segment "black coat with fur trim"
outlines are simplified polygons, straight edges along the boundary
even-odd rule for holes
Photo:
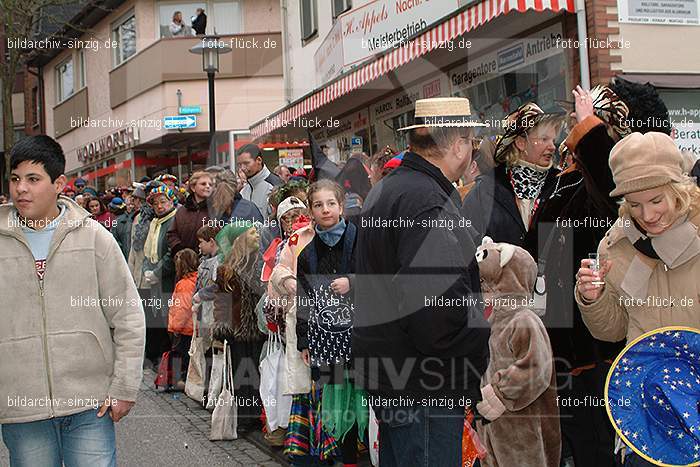
[[[554,190],[559,169],[554,167],[549,170],[547,177],[538,198],[538,207],[533,214],[529,229],[525,226],[516,202],[515,192],[509,180],[505,163],[495,167],[492,172],[479,176],[475,185],[466,196],[462,205],[461,214],[467,219],[471,220],[472,225],[480,236],[474,241],[479,245],[484,236],[490,237],[493,241],[513,244],[526,249],[536,261],[538,257],[538,226],[540,219],[540,215],[548,198]]]
[[[575,275],[580,266],[580,261],[596,251],[599,243],[618,217],[616,200],[608,196],[615,186],[608,163],[608,156],[615,143],[600,120],[590,117],[574,128],[567,142],[574,150],[576,164],[579,169],[559,177],[556,188],[545,204],[540,217],[540,233],[544,242],[545,276],[547,280],[547,311],[543,319],[548,331],[559,373],[612,358],[622,349],[622,345],[605,342],[594,339],[583,322],[574,298]]]

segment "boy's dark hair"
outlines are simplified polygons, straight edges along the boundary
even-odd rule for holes
[[[61,146],[52,138],[46,135],[35,135],[33,136],[27,136],[19,140],[10,151],[10,170],[14,170],[23,162],[37,163],[42,165],[53,183],[65,170],[65,156]]]
[[[196,237],[203,240],[208,241],[215,239],[216,235],[220,232],[221,228],[217,226],[204,225],[198,229],[196,233]]]
[[[670,135],[672,130],[668,109],[653,85],[649,83],[643,84],[636,83],[616,77],[610,82],[610,87],[615,94],[629,107],[628,122],[627,122],[632,132],[636,132],[645,133],[653,131],[660,132]]]
[[[257,145],[253,144],[246,144],[239,149],[238,154],[239,156],[244,153],[249,153],[253,159],[255,159],[259,157],[262,157],[260,148]]]

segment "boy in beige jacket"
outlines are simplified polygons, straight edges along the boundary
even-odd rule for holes
[[[4,441],[10,453],[11,465],[116,465],[114,423],[126,416],[134,404],[141,381],[145,334],[144,313],[131,275],[115,239],[72,200],[59,196],[66,184],[64,155],[60,145],[48,136],[40,135],[21,139],[10,152],[10,188],[12,203],[0,207],[0,295],[4,298],[0,311],[0,382],[0,422]]]

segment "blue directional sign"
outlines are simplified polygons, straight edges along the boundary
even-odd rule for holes
[[[164,129],[170,130],[171,129],[182,129],[193,128],[197,126],[197,121],[196,116],[192,115],[180,115],[176,116],[168,116],[164,117]]]
[[[180,106],[179,109],[179,114],[182,115],[188,115],[201,114],[201,106]]]

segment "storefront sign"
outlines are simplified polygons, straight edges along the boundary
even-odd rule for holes
[[[619,22],[630,23],[654,24],[677,25],[700,25],[699,6],[699,0],[618,0],[618,14]]]
[[[343,37],[341,25],[341,21],[337,20],[334,24],[329,33],[314,55],[317,82],[316,85],[320,86],[340,74],[343,70]]]
[[[445,75],[440,75],[408,88],[390,97],[385,99],[370,107],[370,114],[373,122],[385,119],[389,117],[413,110],[415,101],[419,99],[438,97],[446,95],[449,87]]]
[[[509,45],[493,52],[475,58],[453,69],[448,72],[451,86],[451,94],[454,95],[458,91],[466,89],[476,84],[487,80],[496,75],[507,72],[563,52],[558,45],[563,39],[562,25],[558,24],[540,31],[513,44],[512,40],[507,41]]]
[[[432,24],[456,10],[459,6],[458,0],[376,0],[353,9],[339,16],[334,26],[326,37],[315,55],[316,73],[320,81],[316,84],[320,86],[341,73],[349,67],[390,48],[397,47],[408,39],[426,30]]]
[[[76,151],[78,160],[83,163],[99,159],[133,146],[139,139],[138,127],[130,126],[116,131],[99,139],[77,149]]]
[[[688,151],[694,154],[696,158],[700,158],[700,91],[696,90],[660,90],[660,95],[669,110],[669,115],[672,125],[672,135],[679,149]]]
[[[303,149],[281,149],[278,154],[279,160],[279,165],[283,165],[289,167],[297,169],[298,168],[302,168],[304,163]]]

